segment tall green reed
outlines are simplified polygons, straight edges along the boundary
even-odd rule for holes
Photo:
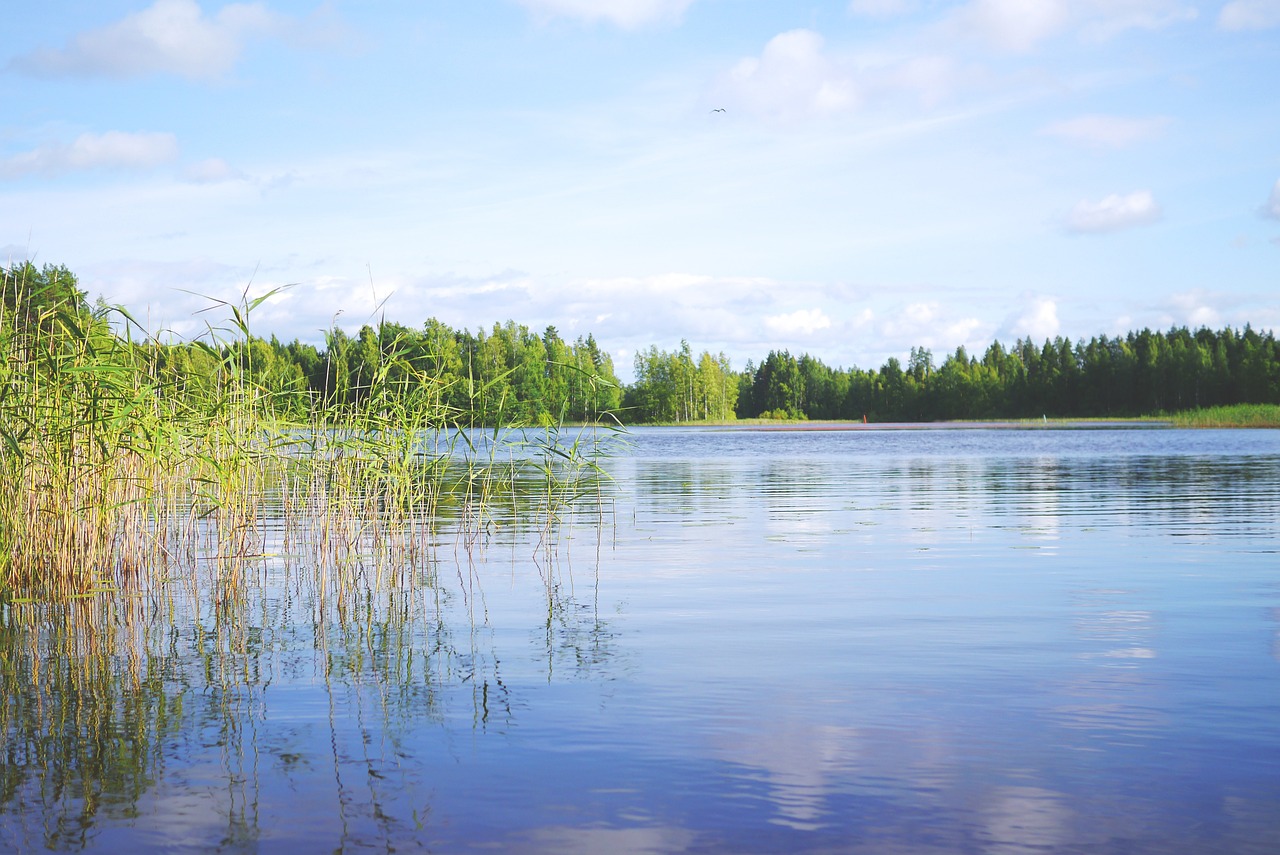
[[[136,536],[149,525],[140,507],[157,472],[152,468],[163,454],[156,445],[161,436],[149,405],[151,391],[134,364],[127,345],[107,330],[103,313],[87,313],[66,305],[14,309],[6,299],[0,330],[0,438],[3,443],[0,489],[10,498],[0,515],[0,588],[33,591],[50,596],[70,596],[110,587],[152,558]]]
[[[1179,412],[1170,414],[1166,417],[1175,425],[1180,427],[1221,428],[1271,428],[1280,427],[1280,404],[1237,404]]]
[[[417,585],[418,570],[435,568],[445,548],[466,559],[507,515],[541,518],[548,544],[562,509],[583,497],[583,471],[598,473],[594,449],[557,426],[526,433],[477,424],[479,412],[492,413],[491,386],[468,380],[464,407],[449,406],[448,383],[415,362],[406,343],[396,338],[383,342],[371,372],[353,394],[339,397],[290,387],[257,366],[250,317],[274,292],[233,302],[212,300],[209,309],[225,316],[191,344],[165,344],[146,332],[122,309],[80,307],[7,299],[0,326],[0,449],[0,489],[14,498],[0,514],[0,596],[22,599],[65,599],[176,578],[219,601],[235,597],[261,568],[269,529],[279,529],[288,565],[315,573],[321,587],[341,598],[365,579],[376,587]]]

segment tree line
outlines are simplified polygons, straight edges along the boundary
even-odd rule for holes
[[[416,328],[388,321],[363,325],[354,336],[337,327],[328,331],[321,347],[295,340],[284,344],[273,335],[268,339],[248,336],[213,350],[182,344],[155,344],[158,362],[174,375],[190,382],[211,382],[211,369],[230,351],[240,362],[246,375],[271,394],[279,413],[303,417],[318,404],[327,412],[339,413],[359,407],[377,390],[422,391],[421,378],[430,377],[436,406],[460,422],[479,425],[550,425],[567,422],[593,422],[612,417],[621,409],[622,385],[615,376],[612,360],[590,334],[567,343],[551,325],[540,334],[512,321],[477,331],[457,330],[433,318]]]
[[[552,325],[540,334],[512,321],[474,332],[454,329],[434,318],[415,328],[384,320],[362,326],[354,336],[337,327],[325,332],[323,345],[255,336],[250,325],[251,312],[264,298],[223,305],[228,317],[207,335],[192,341],[164,342],[140,329],[123,309],[102,304],[90,308],[74,274],[64,266],[23,263],[0,269],[4,324],[8,330],[39,322],[63,330],[105,329],[110,317],[134,364],[140,366],[178,402],[185,398],[212,400],[230,377],[243,388],[252,389],[260,405],[282,417],[333,422],[372,406],[409,401],[438,414],[440,423],[471,425],[547,425],[615,419],[621,408],[623,390],[608,355],[589,334],[566,342]]]
[[[1132,416],[1244,403],[1280,403],[1280,349],[1271,331],[1177,327],[1075,341],[1058,336],[1039,345],[1027,337],[1008,348],[994,341],[979,359],[960,347],[937,364],[930,349],[912,348],[905,365],[894,356],[878,369],[835,368],[810,355],[777,350],[735,372],[724,353],[695,352],[687,341],[670,353],[653,346],[634,355],[634,382],[625,386],[617,379],[612,360],[590,334],[566,342],[552,325],[539,334],[512,320],[479,330],[455,329],[434,318],[415,328],[384,320],[362,326],[354,336],[337,327],[326,332],[322,345],[258,337],[249,331],[249,305],[232,308],[234,334],[220,340],[164,343],[148,337],[134,347],[147,351],[147,362],[177,389],[215,385],[229,359],[264,392],[279,413],[303,417],[319,408],[334,415],[366,403],[370,394],[422,394],[425,377],[440,408],[467,423],[545,425],[606,419],[638,424],[765,418],[856,420],[887,422],[994,418]],[[25,305],[29,317],[62,304],[87,317],[86,297],[67,268],[26,264],[0,269],[8,314]]]
[[[912,348],[906,365],[892,357],[878,370],[832,368],[806,354],[796,358],[786,351],[773,351],[758,365],[748,364],[739,377],[738,417],[774,417],[820,419],[863,419],[884,422],[1006,418],[1135,416],[1245,403],[1280,403],[1280,349],[1272,332],[1260,332],[1247,325],[1242,330],[1175,327],[1164,333],[1147,329],[1115,337],[1101,336],[1075,342],[1059,336],[1038,345],[1031,339],[1018,339],[1010,349],[994,341],[979,359],[960,347],[937,365],[930,349]]]

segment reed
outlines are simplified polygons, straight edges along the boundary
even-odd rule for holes
[[[224,317],[194,343],[164,345],[121,310],[33,300],[31,284],[7,276],[0,311],[0,659],[0,810],[13,820],[0,829],[0,849],[89,848],[97,828],[133,822],[157,782],[190,763],[189,753],[221,765],[218,785],[191,785],[204,805],[226,821],[225,847],[252,844],[261,833],[257,806],[299,757],[278,730],[266,733],[266,688],[312,654],[328,695],[330,737],[334,808],[357,840],[376,827],[387,840],[406,836],[391,815],[406,804],[395,739],[449,713],[448,700],[471,701],[474,726],[502,725],[513,713],[496,654],[478,641],[477,618],[485,609],[478,567],[487,549],[537,542],[533,561],[547,586],[548,656],[593,666],[608,652],[601,639],[576,632],[578,609],[562,600],[557,566],[568,522],[586,504],[603,524],[604,443],[617,430],[481,426],[475,418],[492,389],[474,383],[459,397],[439,377],[421,369],[392,340],[351,403],[300,394],[257,366],[249,323],[258,300],[211,304]],[[442,567],[452,560],[458,585]]]
[[[0,569],[4,586],[61,595],[80,594],[111,585],[139,559],[138,552],[117,542],[142,524],[134,513],[146,489],[148,461],[155,460],[152,427],[147,420],[146,393],[117,339],[99,329],[99,318],[78,316],[64,309],[48,309],[0,319],[0,348],[5,358],[0,371],[0,439],[5,445],[0,487],[11,498],[0,520]]]
[[[1167,417],[1175,426],[1184,427],[1213,428],[1280,428],[1280,404],[1238,404],[1173,413]]]
[[[592,466],[590,447],[553,429],[529,438],[475,424],[489,388],[473,383],[465,396],[474,407],[449,407],[446,381],[416,366],[396,340],[385,345],[364,384],[343,402],[316,393],[307,397],[256,365],[250,321],[254,309],[270,296],[210,302],[225,317],[188,346],[163,345],[120,308],[87,309],[65,301],[33,299],[38,289],[7,271],[0,335],[0,430],[0,489],[11,499],[0,513],[0,599],[56,601],[147,587],[173,578],[217,602],[233,600],[252,582],[271,541],[292,568],[316,574],[316,584],[339,599],[368,579],[375,588],[413,585],[416,570],[434,567],[451,530],[455,552],[475,550],[502,515],[535,513],[550,535],[561,508],[585,494],[575,486]],[[532,471],[541,487],[537,502],[522,494]]]

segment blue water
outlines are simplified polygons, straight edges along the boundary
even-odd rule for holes
[[[82,688],[71,718],[36,713],[33,698],[6,698],[6,766],[0,788],[0,847],[147,851],[304,849],[562,852],[1177,853],[1280,852],[1280,432],[1088,429],[804,431],[636,429],[610,459],[603,509],[585,505],[551,540],[500,529],[470,549],[455,545],[434,579],[406,594],[356,598],[340,616],[305,590],[278,583],[229,621],[199,607],[172,622],[114,620],[137,640],[98,689]],[[0,647],[14,660],[30,641],[11,617]],[[59,744],[90,732],[100,748]]]

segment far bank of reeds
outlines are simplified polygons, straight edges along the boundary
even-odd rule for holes
[[[250,330],[250,315],[263,298],[214,305],[226,317],[199,340],[178,347],[160,343],[119,308],[89,309],[66,269],[27,265],[4,270],[0,308],[0,444],[0,600],[57,600],[131,589],[174,578],[205,588],[219,601],[235,596],[267,548],[284,550],[288,560],[319,574],[322,586],[344,587],[343,577],[358,574],[379,584],[403,583],[406,571],[430,566],[441,546],[442,526],[467,550],[494,521],[550,526],[564,503],[588,491],[581,484],[599,475],[589,433],[543,428],[526,436],[513,418],[503,430],[479,420],[481,411],[502,418],[501,402],[492,401],[495,381],[472,381],[460,392],[394,337],[380,343],[357,387],[327,394],[299,387],[288,378],[265,370]]]
[[[1280,428],[1280,405],[1270,404],[1239,404],[1173,413],[1166,417],[1174,426],[1197,428]]]

